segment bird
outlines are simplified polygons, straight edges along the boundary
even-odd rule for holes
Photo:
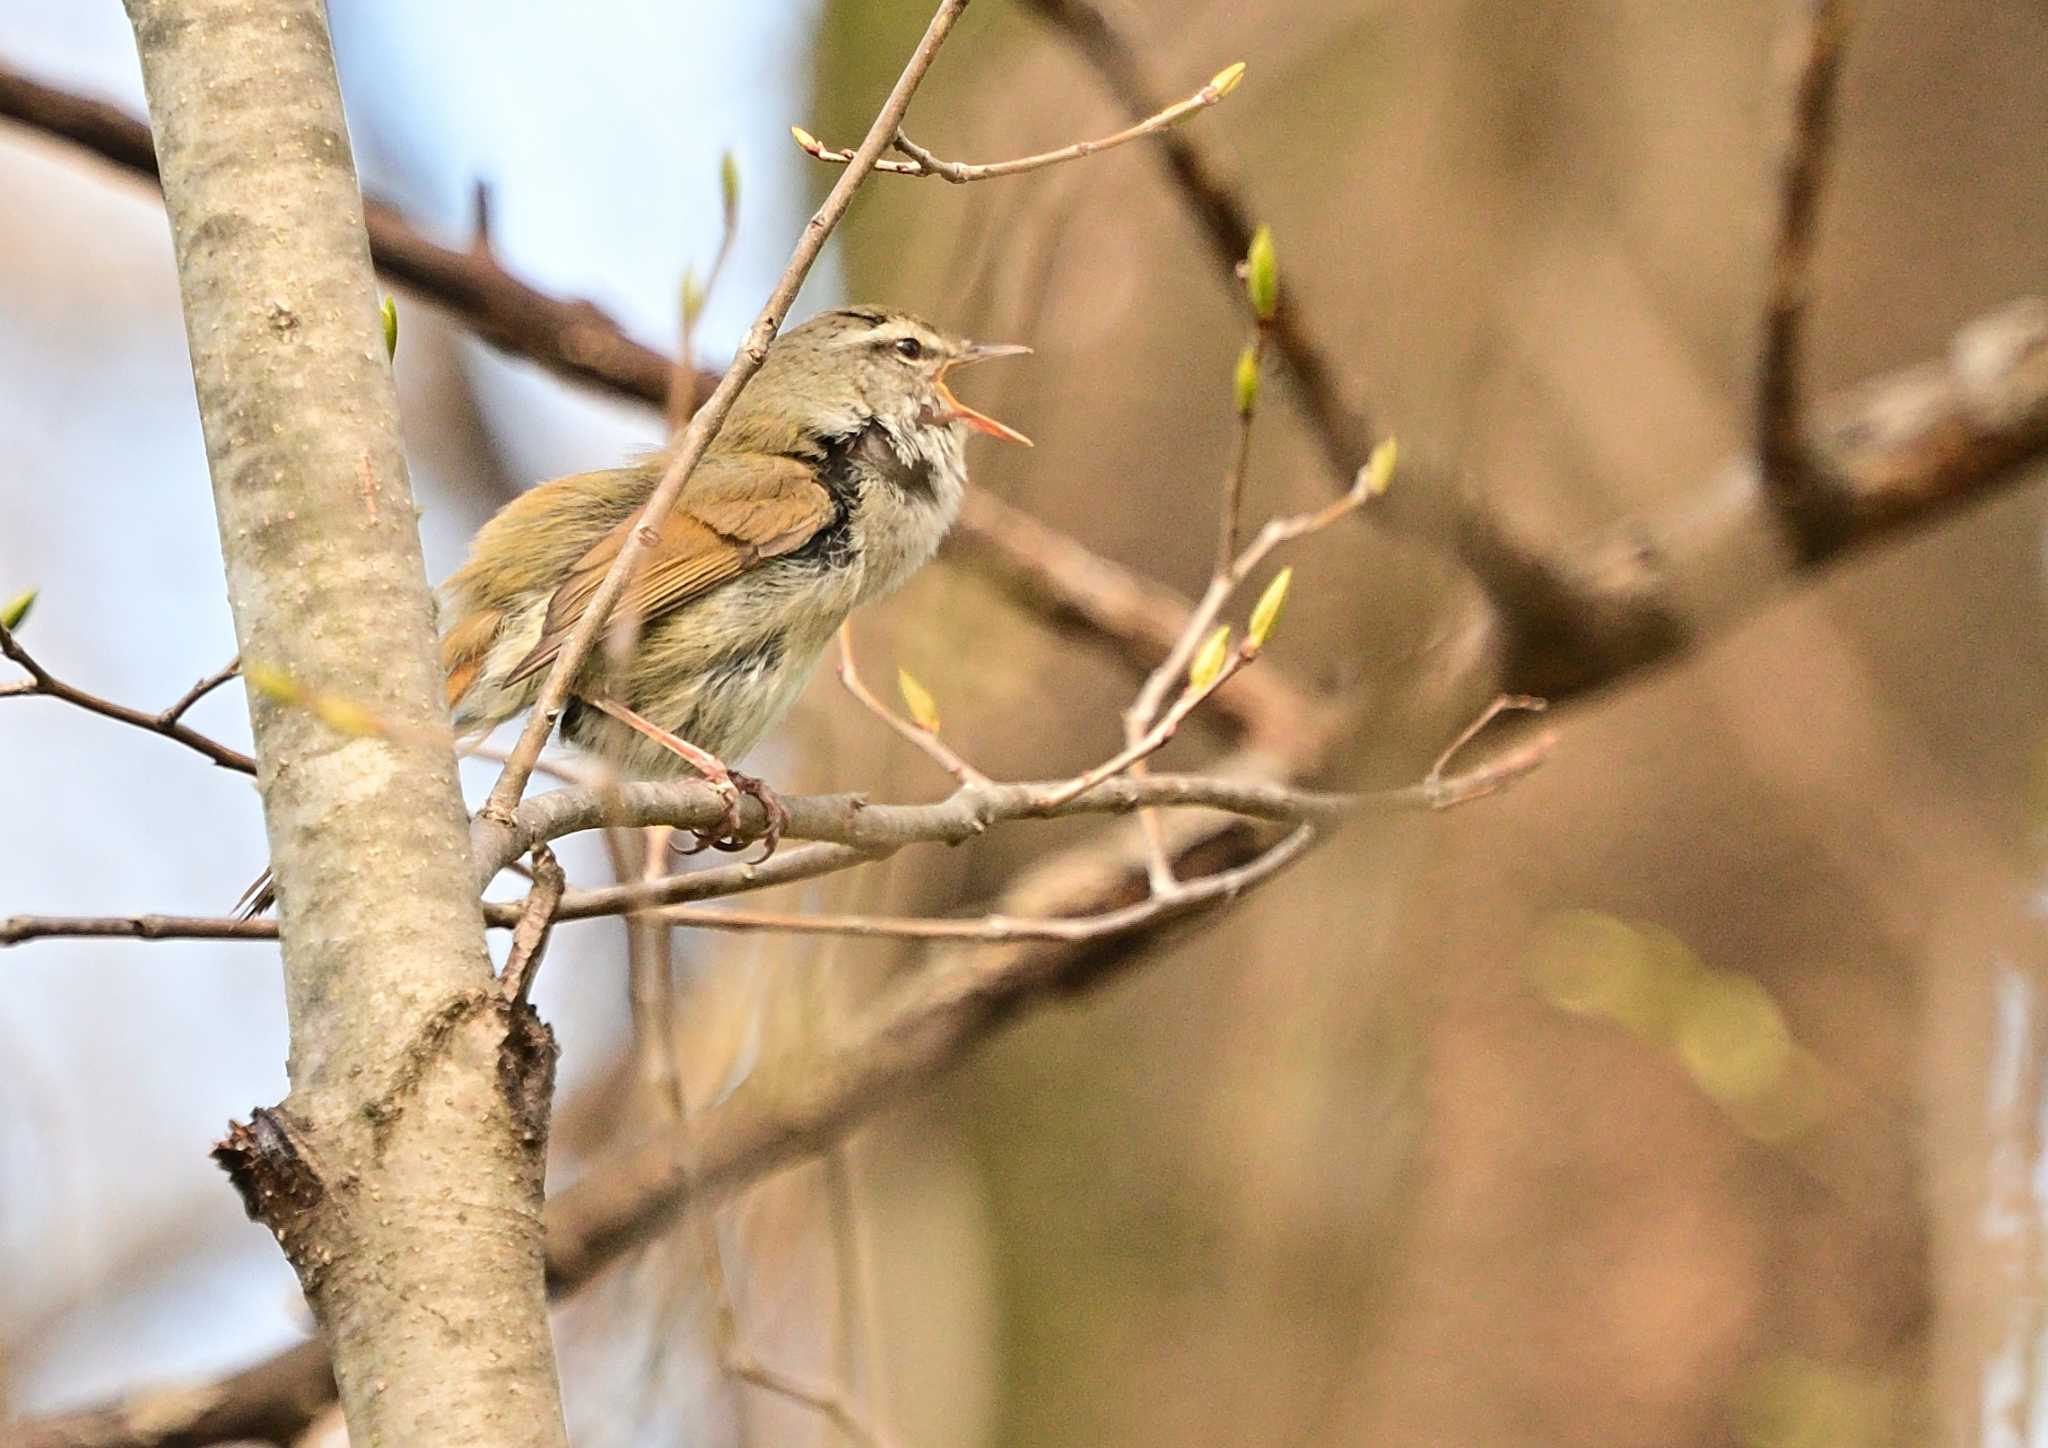
[[[643,528],[638,518],[670,461],[664,450],[622,467],[568,475],[536,485],[509,502],[476,533],[466,560],[442,585],[440,657],[445,700],[458,739],[475,739],[534,707],[548,672],[628,538],[640,528],[645,551],[611,617],[628,620],[629,647],[620,658],[601,641],[577,670],[559,723],[564,741],[634,780],[702,775],[727,797],[726,818],[698,843],[739,849],[738,796],[760,799],[771,852],[788,815],[767,785],[730,767],[786,716],[833,636],[852,611],[894,592],[933,556],[958,515],[967,485],[965,442],[971,431],[1029,447],[1027,436],[959,401],[948,382],[956,368],[1031,351],[1027,346],[966,341],[902,311],[862,304],[819,313],[778,337],[694,468],[668,517]],[[267,874],[243,897],[244,914],[260,913],[274,900]]]

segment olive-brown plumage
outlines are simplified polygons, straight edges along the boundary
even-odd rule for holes
[[[637,621],[637,643],[621,665],[597,649],[576,676],[564,736],[636,777],[670,776],[688,768],[675,752],[593,705],[613,702],[716,756],[739,757],[784,716],[838,626],[852,609],[896,588],[932,555],[956,516],[966,480],[963,438],[969,427],[1022,441],[1021,436],[957,402],[944,380],[950,368],[1023,348],[979,345],[946,336],[914,318],[866,306],[825,312],[779,338],[694,471],[675,509],[656,529],[618,613]],[[442,658],[448,701],[459,730],[480,731],[523,712],[612,564],[667,462],[660,454],[634,466],[571,476],[540,485],[509,504],[478,533],[468,560],[446,583]]]
[[[957,401],[945,380],[952,368],[1029,349],[955,339],[910,316],[874,307],[848,307],[818,315],[779,338],[693,471],[675,508],[655,529],[613,617],[633,620],[635,641],[621,663],[600,646],[578,670],[562,723],[564,738],[636,778],[672,777],[694,767],[729,786],[722,760],[741,756],[786,714],[837,628],[854,608],[894,590],[932,556],[957,514],[966,481],[963,443],[969,428],[1027,444],[1028,439]],[[597,590],[668,463],[661,453],[633,465],[546,481],[509,503],[479,531],[466,562],[444,584],[441,658],[447,702],[459,734],[476,736],[532,707],[558,652]],[[267,875],[244,898],[250,914],[271,903]]]

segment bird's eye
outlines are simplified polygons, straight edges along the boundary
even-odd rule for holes
[[[916,360],[922,357],[924,350],[922,345],[916,338],[906,337],[899,340],[894,344],[896,352],[907,360]]]

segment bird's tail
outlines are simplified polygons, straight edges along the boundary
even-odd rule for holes
[[[267,867],[258,878],[248,886],[237,901],[233,911],[235,918],[242,920],[254,919],[270,910],[275,902],[274,878],[271,871]]]

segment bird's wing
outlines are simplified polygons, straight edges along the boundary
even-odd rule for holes
[[[631,612],[644,621],[698,597],[764,561],[785,555],[804,546],[834,519],[837,507],[811,467],[799,459],[759,454],[706,457],[699,464],[676,507],[658,527],[614,613]],[[636,525],[637,513],[607,533],[579,560],[551,600],[540,641],[510,674],[510,682],[532,676],[549,666],[576,625]]]

